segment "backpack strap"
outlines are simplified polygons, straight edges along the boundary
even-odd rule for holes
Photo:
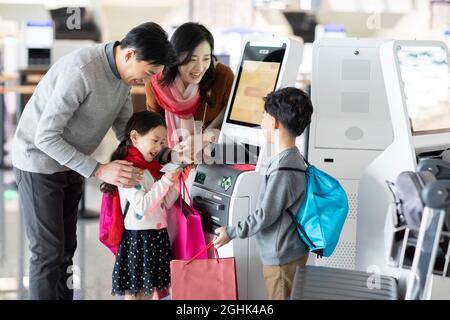
[[[296,168],[284,167],[280,167],[273,170],[268,174],[265,175],[266,179],[266,183],[267,183],[269,176],[273,173],[279,171],[288,171],[301,172],[306,173],[306,170]]]
[[[316,254],[318,258],[322,258],[323,256],[323,249],[316,249],[316,248],[315,244],[311,241],[306,232],[300,223],[296,220],[295,216],[289,208],[286,209],[286,210],[292,219],[294,224],[298,229],[299,231],[303,236],[307,243],[306,244],[302,237],[297,233],[300,239],[307,247],[312,248],[312,252]],[[299,197],[296,201],[296,203],[299,199]]]
[[[315,248],[315,247],[314,243],[310,240],[302,226],[298,222],[294,214],[290,209],[293,205],[299,201],[302,196],[301,194],[294,202],[292,205],[285,210],[289,215],[292,219],[294,224],[299,230],[305,238],[308,243],[305,244],[308,245],[306,246]],[[303,241],[303,240],[301,237],[300,239]]]
[[[290,209],[293,205],[299,201],[302,196],[301,194],[294,202],[294,203],[285,210],[290,216],[292,219],[294,224],[302,234],[304,238],[308,243],[305,243],[306,246],[310,248],[314,248],[316,247],[312,241],[309,238],[307,234],[303,228],[298,222],[295,217],[293,213]],[[306,170],[296,168],[286,167],[280,167],[272,171],[267,175],[266,176],[266,184],[268,179],[271,174],[277,171],[288,171],[301,172],[306,173]],[[318,258],[322,258],[323,256],[323,249],[313,249],[310,251],[315,252]],[[305,158],[304,160],[307,166],[310,166],[310,164]],[[300,241],[304,242],[304,240],[300,236],[299,234]]]
[[[310,164],[307,160],[307,159],[303,157],[303,159],[307,166],[310,166]]]

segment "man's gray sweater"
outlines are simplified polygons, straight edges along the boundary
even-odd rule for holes
[[[299,209],[306,190],[306,180],[304,172],[292,171],[278,171],[277,168],[284,167],[306,170],[303,158],[297,148],[295,147],[283,151],[272,158],[266,172],[261,181],[256,211],[244,220],[239,222],[234,226],[226,226],[226,232],[231,239],[238,238],[246,238],[254,235],[263,265],[282,265],[298,259],[307,254],[309,250],[300,239],[292,218],[285,210],[289,208],[294,215]]]
[[[96,45],[88,48],[80,49],[63,57],[53,65],[38,84],[30,100],[26,105],[22,114],[14,137],[12,159],[14,166],[20,170],[45,174],[49,174],[71,170],[76,171],[85,177],[90,177],[98,165],[97,161],[90,157],[100,143],[111,126],[119,140],[123,139],[124,128],[133,111],[130,94],[130,87],[124,84],[113,72],[115,65],[111,66],[108,62],[107,52],[110,57],[113,49],[113,43]]]

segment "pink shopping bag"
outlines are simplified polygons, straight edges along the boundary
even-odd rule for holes
[[[183,194],[186,194],[191,204],[192,203],[184,180],[180,177],[180,192],[179,203],[176,204],[178,219],[178,227],[172,242],[172,255],[174,259],[186,260],[190,259],[203,248],[206,246],[201,217],[197,211],[188,203],[183,199]],[[204,252],[197,257],[199,259],[208,259],[207,252]]]
[[[189,260],[172,260],[170,265],[171,269],[171,276],[172,300],[237,300],[238,297],[235,260],[233,257],[229,258],[218,258],[217,250],[215,250],[216,257],[212,259],[196,259],[198,255],[206,252],[209,248],[213,246],[213,242],[211,242]]]

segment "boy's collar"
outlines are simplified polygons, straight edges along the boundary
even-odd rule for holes
[[[278,159],[280,159],[287,153],[291,151],[293,151],[298,150],[296,146],[293,146],[291,147],[279,150],[278,152],[271,157],[270,162],[271,163],[272,163]]]

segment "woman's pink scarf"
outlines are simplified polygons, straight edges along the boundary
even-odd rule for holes
[[[180,140],[184,140],[187,136],[186,132],[182,132],[181,136],[174,133],[178,129],[183,129],[188,131],[192,134],[194,134],[194,120],[193,116],[201,102],[201,99],[198,85],[189,85],[185,87],[181,79],[177,76],[172,84],[168,86],[161,85],[159,82],[162,74],[157,74],[151,77],[151,84],[156,101],[165,111],[165,118],[167,127],[168,145],[170,148],[174,148]]]

